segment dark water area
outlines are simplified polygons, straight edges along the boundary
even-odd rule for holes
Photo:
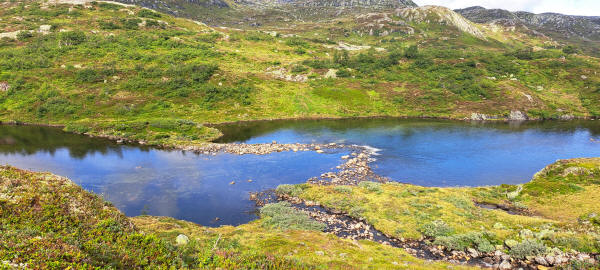
[[[426,186],[482,186],[503,184],[517,184],[529,181],[534,173],[558,159],[600,156],[600,121],[542,121],[520,122],[474,122],[439,120],[384,118],[369,119],[315,120],[289,120],[248,122],[216,126],[225,134],[217,142],[264,143],[274,140],[284,143],[300,142],[305,143],[327,143],[331,142],[372,146],[380,150],[372,166],[375,172],[397,181]]]
[[[69,178],[87,190],[100,194],[128,216],[136,216],[142,214],[173,217],[198,223],[206,226],[233,225],[245,223],[257,218],[255,203],[249,200],[249,192],[256,192],[275,187],[280,184],[293,184],[305,182],[309,178],[334,169],[342,162],[341,156],[349,153],[342,151],[329,151],[323,155],[312,152],[284,152],[265,155],[234,155],[230,154],[202,155],[176,150],[169,151],[134,145],[120,145],[108,140],[67,133],[55,128],[31,126],[0,126],[0,164],[36,171],[47,171]]]

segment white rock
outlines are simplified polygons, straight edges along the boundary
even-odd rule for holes
[[[175,239],[177,245],[185,245],[189,242],[189,238],[185,235],[184,234],[180,234],[176,237],[176,241]]]

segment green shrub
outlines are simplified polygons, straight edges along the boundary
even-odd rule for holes
[[[283,194],[288,195],[293,197],[297,197],[302,193],[304,189],[304,185],[302,185],[281,184],[276,189],[276,193],[279,194]]]
[[[352,188],[349,186],[335,186],[334,189],[334,191],[341,193],[346,193],[351,194],[352,192]]]
[[[351,75],[350,71],[349,71],[346,69],[341,69],[336,72],[336,76],[342,78],[350,77]]]
[[[69,31],[65,32],[61,32],[59,35],[59,39],[61,47],[62,46],[75,46],[80,44],[84,42],[86,39],[84,32],[80,31]]]
[[[518,258],[524,258],[528,256],[533,256],[544,255],[547,249],[545,245],[541,241],[533,239],[527,239],[512,247],[510,251],[510,254]]]
[[[350,209],[348,213],[351,217],[360,218],[362,214],[366,212],[367,211],[366,208],[359,206],[355,206]]]
[[[414,59],[418,57],[419,57],[419,53],[418,46],[416,45],[412,45],[405,49],[404,52],[404,57],[408,58],[409,59]]]
[[[426,224],[422,226],[419,230],[422,234],[428,237],[437,238],[437,237],[446,236],[450,235],[450,234],[455,230],[443,221],[439,220],[437,220]]]
[[[367,189],[369,192],[373,192],[380,193],[382,192],[381,184],[376,182],[367,181],[363,181],[358,184],[359,187]]]
[[[143,8],[136,14],[140,17],[151,18],[161,18],[162,16],[161,14],[153,11],[152,10]]]
[[[288,202],[278,202],[280,203],[268,204],[259,210],[262,219],[262,226],[272,229],[287,230],[310,230],[321,231],[325,229],[325,224],[312,220],[308,215],[293,208],[291,206]]]
[[[28,39],[32,37],[33,37],[33,35],[30,31],[24,30],[23,31],[19,31],[16,36],[19,41],[23,41]]]
[[[107,30],[111,30],[120,29],[121,27],[117,24],[112,21],[100,21],[98,22],[100,29]]]
[[[102,76],[99,72],[94,69],[88,68],[84,68],[86,69],[82,69],[77,72],[75,77],[77,81],[87,83],[92,83],[102,81]]]
[[[296,65],[292,67],[291,72],[294,73],[302,73],[308,70],[308,68],[306,66],[302,65]]]
[[[494,251],[495,249],[494,245],[490,242],[489,237],[486,233],[478,232],[472,232],[468,233],[448,236],[440,236],[435,239],[434,244],[437,245],[441,245],[449,249],[454,250],[458,250],[462,251],[468,248],[472,247],[476,249],[481,252],[488,253]]]
[[[294,37],[287,40],[286,40],[285,44],[289,46],[307,47],[308,45],[308,43],[300,38],[296,37]]]
[[[139,25],[142,21],[142,20],[135,18],[131,19],[121,19],[121,23],[125,29],[135,30],[139,29]]]
[[[574,54],[579,52],[580,50],[576,47],[572,45],[569,45],[565,46],[562,50],[563,53],[568,54]]]

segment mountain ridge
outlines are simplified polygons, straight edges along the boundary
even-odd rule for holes
[[[600,16],[590,16],[568,15],[557,13],[543,13],[537,14],[524,11],[519,11],[513,12],[502,9],[489,9],[479,6],[474,6],[461,9],[456,9],[455,11],[471,21],[484,24],[491,23],[500,23],[504,25],[522,25],[555,38],[579,38],[588,41],[600,41]]]

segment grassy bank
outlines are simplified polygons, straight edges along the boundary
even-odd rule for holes
[[[396,269],[446,269],[449,264],[428,262],[411,256],[402,249],[365,240],[347,240],[320,231],[324,226],[306,215],[283,204],[269,205],[261,210],[261,219],[235,227],[208,228],[192,223],[165,217],[144,216],[129,218],[98,196],[85,191],[67,179],[47,173],[35,173],[3,166],[0,170],[0,262],[5,266],[25,265],[36,268],[97,267],[129,268],[140,267],[162,268],[167,267],[209,268],[222,267],[226,268],[309,269],[341,268],[352,269],[392,268]],[[303,184],[285,188],[287,193],[363,219],[375,228],[389,236],[406,239],[428,239],[432,244],[455,250],[475,249],[481,252],[500,250],[517,257],[579,252],[598,254],[600,247],[597,195],[600,171],[600,158],[558,161],[538,173],[531,182],[523,185],[474,188],[428,188],[395,183],[383,184],[364,182],[357,186],[322,186]],[[475,203],[501,204],[522,214],[511,214],[499,209],[493,210],[478,208]],[[586,267],[585,264],[573,264],[572,267]]]
[[[279,269],[326,269],[330,268],[357,269],[446,269],[449,264],[428,262],[412,257],[402,250],[368,241],[349,241],[318,231],[318,226],[303,226],[312,222],[307,217],[291,209],[274,209],[269,213],[264,212],[261,219],[238,227],[226,226],[218,228],[206,228],[193,223],[168,218],[147,216],[128,218],[99,196],[87,192],[67,179],[47,173],[34,173],[10,167],[0,167],[0,268],[22,266],[26,268],[68,268],[89,269],[176,268]],[[185,235],[184,240],[177,240],[180,234]]]
[[[55,5],[37,1],[2,2],[0,30],[5,36],[0,41],[0,120],[63,125],[70,131],[145,141],[150,144],[200,144],[218,136],[218,132],[202,124],[246,120],[284,118],[323,117],[388,116],[467,118],[477,112],[506,118],[512,110],[519,110],[534,118],[557,118],[562,116],[599,117],[600,82],[598,58],[563,51],[563,45],[550,43],[542,37],[518,39],[514,33],[498,32],[481,40],[450,26],[419,23],[409,24],[419,34],[396,32],[384,37],[364,35],[359,33],[370,21],[355,22],[348,18],[316,25],[305,23],[293,28],[277,29],[281,33],[209,27],[199,23],[135,7],[100,2],[83,5]],[[341,41],[352,49],[346,51],[336,49]],[[511,42],[503,42],[509,35]]]
[[[286,187],[278,192],[311,201],[317,202],[329,208],[345,212],[352,216],[365,219],[369,224],[388,235],[396,238],[417,239],[427,238],[434,244],[457,250],[474,248],[482,252],[490,252],[498,249],[517,256],[529,256],[538,255],[535,247],[545,253],[554,251],[600,253],[600,229],[597,216],[600,211],[600,207],[596,202],[600,185],[600,158],[585,159],[562,160],[549,166],[535,175],[531,182],[517,186],[508,185],[474,188],[429,188],[397,183],[382,184],[370,182],[364,182],[357,186],[338,186],[298,185],[293,189]],[[481,204],[499,205],[518,214],[499,209],[491,210],[477,206]]]

